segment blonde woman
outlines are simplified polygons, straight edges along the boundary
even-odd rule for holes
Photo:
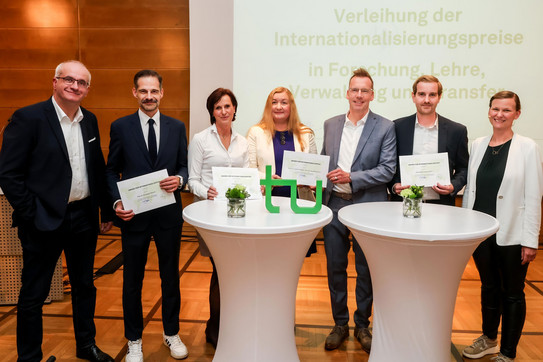
[[[247,135],[249,155],[249,167],[258,168],[261,178],[265,176],[266,165],[272,165],[272,174],[274,178],[280,178],[282,169],[283,151],[291,151],[317,153],[317,149],[313,130],[301,123],[292,93],[287,88],[279,87],[271,91],[267,99],[261,121],[250,129]],[[271,192],[275,196],[290,196],[289,187],[277,187]]]
[[[249,129],[247,136],[249,157],[249,167],[258,168],[261,178],[265,177],[266,165],[272,165],[272,178],[281,179],[283,156],[284,151],[293,151],[311,153],[317,153],[317,149],[313,130],[301,123],[292,93],[286,87],[279,87],[272,90],[267,99],[261,121]],[[290,197],[290,186],[282,186],[273,188],[272,195]],[[298,195],[301,198],[307,199],[313,196],[309,187],[298,187]],[[316,246],[314,242],[309,249],[308,256],[316,251]]]

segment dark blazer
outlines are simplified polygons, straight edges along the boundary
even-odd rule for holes
[[[57,229],[63,221],[66,212],[71,186],[72,174],[65,141],[59,120],[51,99],[19,109],[12,116],[4,132],[4,139],[0,155],[0,186],[14,209],[13,219],[15,227],[25,222],[32,222],[38,230],[49,231]],[[93,210],[93,224],[99,228],[98,207],[102,207],[102,222],[112,221],[113,217],[104,177],[105,165],[100,145],[100,139],[96,116],[92,113],[81,107],[84,118],[80,123],[84,147],[90,193]]]
[[[396,167],[396,143],[394,126],[391,121],[370,111],[358,143],[351,168],[351,185],[353,193],[353,200],[356,203],[362,202],[387,201],[386,185],[393,177]],[[329,172],[336,169],[339,155],[340,144],[345,121],[345,114],[328,119],[324,124],[324,139],[321,154],[330,156]],[[327,205],[334,185],[329,181],[324,192],[323,203]]]
[[[448,157],[451,183],[454,187],[454,192],[449,195],[440,195],[440,199],[442,204],[454,205],[454,196],[465,186],[467,179],[467,170],[469,158],[468,147],[467,129],[464,125],[450,120],[438,114],[438,152],[448,152]],[[396,132],[397,151],[398,159],[398,165],[395,176],[389,184],[390,190],[395,183],[399,183],[401,179],[399,164],[399,156],[409,155],[413,155],[413,143],[416,114],[398,119],[394,121]],[[401,200],[401,198],[391,192],[393,200]]]
[[[180,175],[183,179],[183,185],[188,181],[187,154],[187,142],[185,126],[182,122],[173,118],[160,114],[160,138],[156,163],[152,164],[145,141],[138,112],[131,115],[123,117],[113,122],[111,126],[109,153],[106,170],[108,189],[114,199],[119,201],[120,197],[116,182],[122,179],[127,179],[167,168],[168,175]],[[182,207],[180,195],[180,190],[174,192],[176,203],[161,208],[136,215],[128,223],[117,219],[117,224],[121,227],[131,231],[145,231],[151,223],[157,223],[163,228],[167,228],[182,225]]]

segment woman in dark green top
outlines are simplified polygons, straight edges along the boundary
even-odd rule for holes
[[[473,142],[468,170],[468,179],[463,201],[464,207],[471,208],[496,217],[501,225],[498,232],[481,243],[473,255],[481,280],[482,327],[483,335],[476,339],[471,346],[464,348],[463,355],[469,358],[480,358],[486,354],[500,353],[491,360],[498,362],[508,362],[514,360],[518,343],[521,335],[526,313],[526,305],[524,291],[524,283],[529,263],[536,257],[541,216],[541,200],[543,193],[543,175],[539,146],[532,139],[513,133],[512,125],[521,114],[520,100],[514,92],[502,91],[491,97],[488,117],[493,129],[493,135],[477,139]],[[501,346],[498,346],[497,336],[500,319],[502,325]]]

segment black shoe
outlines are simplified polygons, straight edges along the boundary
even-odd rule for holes
[[[84,348],[77,348],[76,353],[77,358],[83,359],[95,362],[114,362],[114,359],[110,356],[102,351],[94,344]]]
[[[212,338],[214,337],[208,336],[206,334],[206,342],[210,343],[214,348],[215,350],[217,347],[217,338]]]
[[[348,324],[341,326],[335,325],[331,332],[327,337],[325,343],[325,350],[333,350],[338,348],[342,343],[349,335],[349,328]]]
[[[363,350],[369,354],[371,349],[372,337],[372,335],[368,328],[359,328],[355,325],[354,333],[354,337],[359,341],[361,345]]]

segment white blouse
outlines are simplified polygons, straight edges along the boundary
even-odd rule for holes
[[[215,124],[195,135],[189,145],[188,154],[188,167],[189,175],[188,182],[191,192],[197,197],[201,199],[207,199],[207,192],[213,181],[212,174],[212,167],[249,167],[248,150],[248,144],[246,139],[232,129],[231,141],[228,149],[225,148],[221,141]]]

